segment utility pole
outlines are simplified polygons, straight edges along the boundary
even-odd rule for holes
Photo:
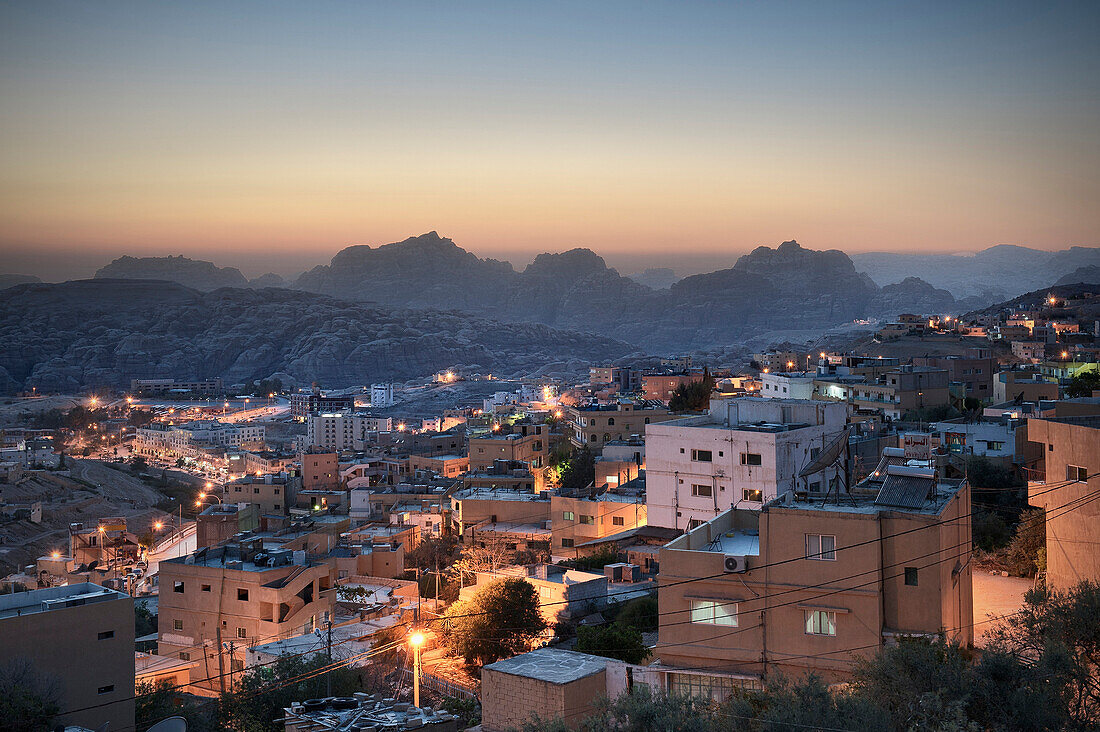
[[[220,624],[216,626],[216,635],[218,655],[219,677],[220,691],[223,696],[226,692],[225,672],[224,663],[224,650],[222,645]]]
[[[330,617],[327,623],[327,657],[329,666],[332,666],[332,620]],[[332,696],[332,671],[331,667],[326,675],[327,686],[326,684],[326,694],[328,698]]]

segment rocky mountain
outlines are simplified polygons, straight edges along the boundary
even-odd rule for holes
[[[219,267],[208,261],[192,259],[182,256],[142,257],[122,256],[95,272],[94,279],[121,279],[166,280],[199,290],[211,290],[223,287],[242,287],[248,285],[248,281],[238,269],[231,267]]]
[[[890,252],[875,252],[852,255],[856,268],[866,273],[877,283],[899,282],[907,277],[917,277],[938,288],[949,290],[956,299],[975,295],[986,302],[1006,300],[1020,293],[1043,287],[1079,267],[1100,264],[1100,247],[1075,247],[1053,252],[1012,245],[997,245],[971,255],[929,254],[906,254]]]
[[[32,282],[41,282],[40,278],[32,275],[14,274],[0,274],[0,290],[6,289],[13,286],[20,284]]]
[[[679,278],[672,268],[648,268],[641,272],[628,275],[628,277],[638,283],[655,290],[666,289],[670,288]]]
[[[1094,265],[1088,265],[1090,266],[1080,267],[1059,279],[1054,285],[1063,285],[1081,283],[1100,284],[1100,266]]]
[[[6,345],[0,353],[0,390],[7,393],[35,385],[40,390],[72,391],[93,386],[127,386],[131,378],[199,378],[219,376],[233,383],[282,373],[302,384],[316,380],[333,387],[423,376],[444,368],[498,375],[580,370],[592,362],[605,362],[628,354],[635,349],[615,340],[554,329],[540,324],[498,323],[457,312],[396,310],[288,289],[220,289],[207,293],[166,281],[98,279],[54,284],[25,284],[0,292],[0,334]]]
[[[271,273],[267,273],[259,277],[248,280],[248,286],[253,288],[276,287],[285,287],[287,284],[283,277],[277,274]]]

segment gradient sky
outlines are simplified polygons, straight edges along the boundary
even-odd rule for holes
[[[1100,243],[1100,3],[755,2],[439,3],[399,2],[0,2],[0,250],[8,271],[86,275],[117,254],[186,254],[240,267],[247,274],[298,272],[350,244],[381,244],[436,229],[470,251],[523,264],[538,252],[589,246],[624,271],[657,264],[684,269],[726,266],[752,247],[793,238],[812,248],[955,252],[1008,243],[1051,249]]]

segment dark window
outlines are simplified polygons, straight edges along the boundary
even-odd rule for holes
[[[692,496],[708,497],[712,497],[712,486],[703,484],[692,484]]]
[[[760,454],[752,453],[741,453],[741,465],[758,466],[762,465],[762,458]]]
[[[608,421],[608,426],[613,426],[615,425],[615,421],[614,418],[609,418]]]
[[[181,651],[178,655],[181,660],[189,661],[191,658],[191,656],[189,652],[185,652]]]
[[[247,629],[238,627],[237,630],[237,637],[242,639],[247,637],[246,630]]]
[[[114,691],[114,685],[108,685],[106,686],[98,687],[97,692],[99,695],[110,693]]]
[[[1083,467],[1071,465],[1067,465],[1066,470],[1066,479],[1069,481],[1086,482],[1088,478],[1087,469]]]
[[[180,619],[175,619],[173,622],[173,628],[176,630],[183,630],[183,621]]]
[[[238,588],[237,595],[239,601],[248,601],[249,597],[249,593],[247,589],[242,588]]]
[[[561,538],[561,546],[566,548],[570,548],[574,547],[574,539],[570,538]]]
[[[613,517],[613,525],[617,526],[621,526],[625,525],[624,517],[618,516]]]
[[[173,592],[178,593],[184,593],[185,589],[185,584],[181,581],[175,581],[173,585]]]
[[[693,449],[691,455],[692,461],[705,462],[712,462],[712,452],[708,450],[701,450]]]
[[[904,584],[910,586],[918,586],[918,568],[914,567],[906,567],[904,571]]]
[[[209,584],[202,584],[200,588],[200,591],[205,592],[211,592],[211,585]]]
[[[98,640],[102,640],[114,638],[114,631],[112,630],[110,631],[104,631],[98,633]]]

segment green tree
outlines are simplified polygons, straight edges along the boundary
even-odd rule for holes
[[[149,469],[147,461],[142,455],[135,455],[131,457],[130,464],[131,469],[136,472],[144,472]]]
[[[596,626],[580,626],[577,631],[576,651],[617,659],[633,664],[640,664],[650,655],[650,651],[643,641],[641,630],[616,622],[608,625]]]
[[[561,467],[559,482],[562,495],[571,496],[579,494],[595,481],[595,454],[586,446],[574,453],[569,462]]]
[[[704,411],[709,409],[710,401],[714,388],[714,379],[710,376],[709,369],[705,368],[701,379],[678,385],[669,401],[669,409],[674,412],[693,411]]]
[[[135,627],[135,637],[138,638],[157,632],[158,626],[158,616],[150,611],[148,607],[148,603],[144,601],[139,601],[134,603]]]
[[[27,659],[15,659],[0,666],[0,727],[11,732],[47,732],[54,728],[54,720],[59,711],[60,687],[56,679],[39,671]]]
[[[621,624],[636,628],[643,632],[652,632],[658,630],[659,620],[658,603],[655,597],[641,597],[632,600],[624,605],[615,620]]]
[[[1081,371],[1072,377],[1070,384],[1065,387],[1065,395],[1070,398],[1087,397],[1091,396],[1094,390],[1100,389],[1100,372],[1091,371]]]
[[[477,592],[471,600],[453,604],[445,614],[443,638],[452,654],[463,657],[468,665],[482,666],[529,650],[533,641],[548,627],[539,611],[538,593],[532,584],[520,578],[506,578],[490,582]]]
[[[215,732],[225,729],[217,721],[218,707],[214,699],[201,699],[182,693],[173,685],[165,680],[155,684],[144,682],[137,686],[135,698],[135,726],[137,730],[146,730],[154,724],[168,717],[177,716],[187,720],[187,732]]]
[[[1007,554],[1014,573],[1023,576],[1033,576],[1037,570],[1045,569],[1046,532],[1045,521],[1045,511],[1041,508],[1033,508],[1023,512],[1008,546]]]

